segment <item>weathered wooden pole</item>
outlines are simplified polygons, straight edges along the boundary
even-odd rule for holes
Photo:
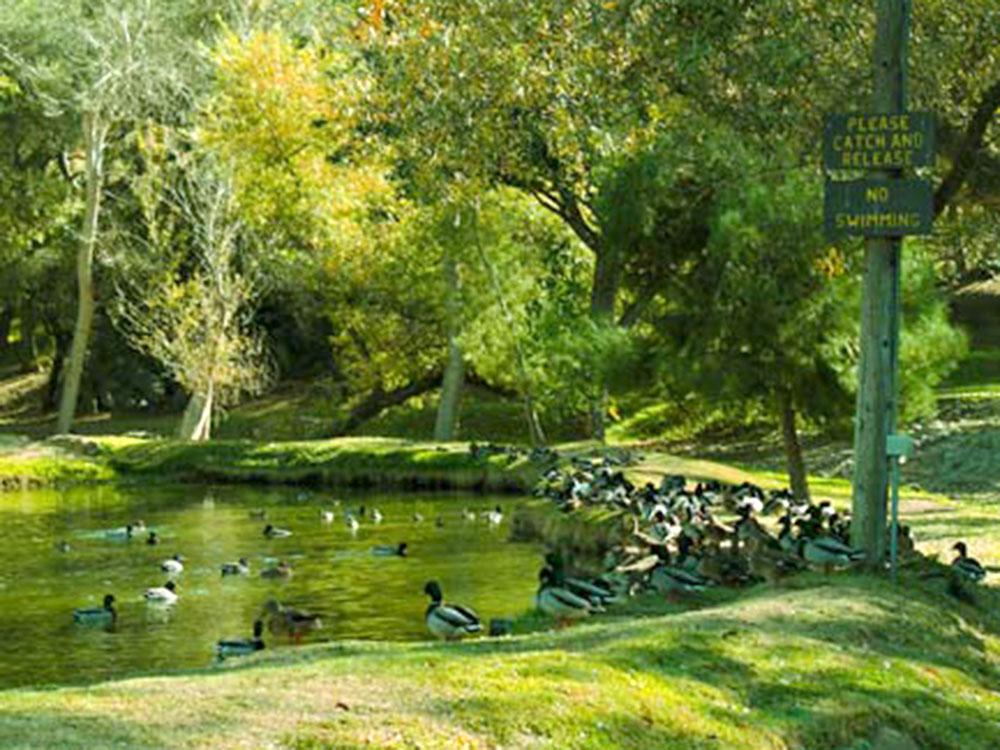
[[[852,545],[866,550],[868,567],[881,570],[885,559],[886,537],[886,509],[889,467],[886,444],[888,434],[894,430],[897,404],[898,308],[901,238],[869,237],[866,241],[861,331],[861,345],[855,432],[852,522]],[[906,54],[911,0],[877,0],[874,63],[873,112],[889,114],[905,112],[906,107]],[[901,177],[901,170],[884,170],[873,175],[893,180]]]

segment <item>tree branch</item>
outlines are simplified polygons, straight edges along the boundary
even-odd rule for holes
[[[955,155],[951,169],[935,193],[934,200],[934,216],[938,217],[954,198],[962,187],[975,163],[975,157],[982,147],[984,136],[995,114],[1000,108],[1000,79],[986,90],[969,123]]]

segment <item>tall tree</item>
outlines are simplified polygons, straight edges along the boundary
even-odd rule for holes
[[[73,422],[94,318],[94,260],[99,238],[109,139],[159,108],[177,104],[177,92],[184,90],[178,74],[185,41],[177,33],[185,27],[190,9],[185,3],[166,5],[148,0],[104,0],[83,4],[69,4],[48,0],[13,0],[0,18],[0,50],[22,85],[56,114],[66,114],[78,120],[83,153],[84,204],[76,263],[77,289],[77,311],[71,347],[62,374],[62,386],[56,432],[68,432]]]

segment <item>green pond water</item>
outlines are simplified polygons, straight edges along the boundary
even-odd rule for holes
[[[531,608],[542,550],[537,545],[509,542],[510,515],[521,500],[453,494],[368,494],[276,488],[160,486],[145,489],[99,487],[5,493],[0,498],[3,537],[0,554],[0,687],[90,682],[116,677],[205,666],[213,661],[213,644],[222,637],[249,637],[252,623],[268,599],[322,614],[324,627],[306,640],[369,639],[415,640],[429,638],[422,619],[428,601],[421,590],[428,579],[440,581],[446,598],[476,609],[486,625],[491,617],[513,617]],[[143,591],[168,581],[159,564],[176,552],[184,557],[184,571],[175,576],[180,601],[169,607],[144,602]],[[106,592],[117,596],[119,616],[115,628],[73,625],[72,612],[75,607],[99,606]],[[109,540],[104,533],[140,518],[164,540],[157,547],[145,544],[146,532],[130,541]],[[262,579],[259,572],[280,559],[290,561],[295,573],[287,580]],[[250,560],[250,576],[221,576],[219,565],[243,556]],[[373,556],[372,545],[394,545],[403,540],[410,546],[406,559]],[[346,510],[356,512],[361,504],[369,511],[354,535],[344,522]],[[266,522],[292,530],[292,537],[267,540],[261,532]],[[477,516],[500,503],[505,518],[498,527]],[[293,648],[286,639],[264,634],[269,648]],[[379,525],[370,521],[370,510],[377,507],[385,517]],[[265,509],[267,521],[251,519],[251,510]],[[334,511],[333,523],[321,520],[321,509]],[[69,542],[69,552],[56,549],[60,539]],[[463,509],[477,512],[476,520],[466,519]]]

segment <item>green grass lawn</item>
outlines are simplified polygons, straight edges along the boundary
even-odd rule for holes
[[[861,750],[880,727],[903,731],[925,749],[994,750],[1000,728],[1000,640],[996,616],[944,598],[937,584],[907,579],[899,588],[880,580],[844,575],[796,578],[784,588],[759,586],[738,599],[724,592],[690,612],[651,598],[637,601],[630,612],[607,615],[571,629],[455,644],[350,643],[279,649],[231,666],[170,676],[134,679],[88,687],[0,692],[0,747],[99,750],[106,748],[284,748],[299,750],[358,748],[691,748]]]

